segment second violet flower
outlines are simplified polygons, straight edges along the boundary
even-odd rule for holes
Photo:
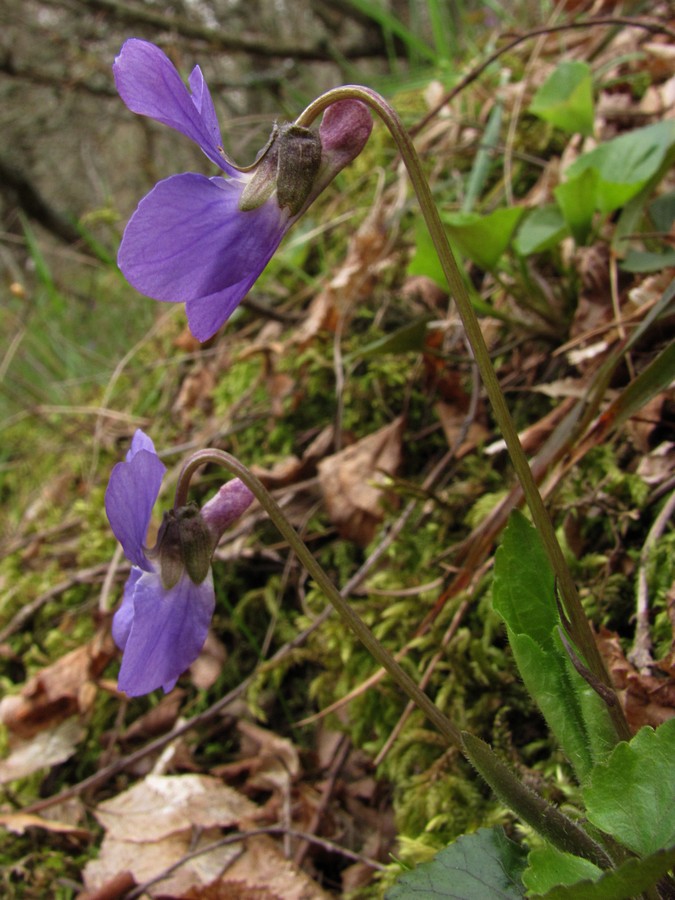
[[[241,170],[226,157],[211,95],[198,65],[189,75],[189,91],[175,67],[160,48],[141,39],[126,40],[112,68],[118,92],[129,109],[170,126],[196,142],[208,158],[229,177],[209,177],[192,173],[178,174],[159,182],[140,203],[125,229],[118,256],[119,267],[129,282],[139,291],[159,301],[185,302],[189,326],[196,339],[206,341],[221,327],[248,292],[276,250],[286,232],[342,168],[361,152],[370,135],[372,120],[366,105],[354,100],[339,101],[326,109],[317,135],[307,129],[292,125],[275,126],[270,141],[251,169]]]
[[[150,550],[145,544],[153,510],[166,469],[155,451],[152,440],[139,429],[135,434],[125,461],[114,465],[105,496],[105,507],[111,527],[132,567],[124,589],[123,601],[113,618],[112,636],[123,654],[118,680],[119,689],[131,696],[138,696],[162,687],[166,693],[173,688],[178,678],[196,659],[204,645],[215,606],[215,594],[210,560],[222,534],[250,505],[254,496],[238,478],[227,482],[201,510],[194,503],[166,512],[154,549]]]

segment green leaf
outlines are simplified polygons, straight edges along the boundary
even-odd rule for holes
[[[671,152],[675,144],[675,120],[666,120],[620,136],[599,146],[578,158],[565,172],[568,179],[576,178],[589,168],[595,170],[599,177],[596,194],[598,209],[605,213],[611,212],[625,205],[664,165],[668,165]]]
[[[579,133],[590,137],[593,133],[594,114],[591,69],[586,63],[579,61],[565,61],[558,66],[536,93],[529,107],[529,111],[568,133]]]
[[[647,726],[643,727],[629,743],[623,742],[617,745],[607,760],[594,768],[588,784],[583,791],[589,820],[596,826],[636,853],[644,855],[675,845],[675,718],[663,723],[656,731]]]
[[[586,859],[561,851],[547,844],[546,847],[531,851],[528,857],[528,867],[523,874],[523,882],[528,890],[536,894],[542,894],[554,887],[560,885],[570,885],[585,879],[595,880],[602,875],[602,870]]]
[[[430,316],[424,316],[402,326],[389,334],[386,334],[363,347],[348,354],[344,357],[345,362],[391,353],[398,354],[411,352],[420,353],[424,348],[428,323],[432,320]]]
[[[520,877],[525,866],[526,854],[521,847],[508,839],[501,828],[483,828],[472,834],[462,836],[449,846],[439,852],[432,860],[401,876],[395,885],[385,894],[386,900],[439,900],[444,897],[456,900],[506,900],[526,897]]]
[[[448,288],[448,284],[437,253],[427,227],[421,216],[416,219],[415,228],[415,252],[408,265],[408,275],[423,275],[432,280],[446,292]]]
[[[493,589],[493,606],[505,621],[510,630],[519,635],[525,634],[542,649],[549,651],[553,650],[553,633],[559,621],[555,599],[554,577],[543,546],[534,528],[522,513],[516,511],[511,515],[496,556]]]
[[[585,245],[592,228],[594,214],[596,207],[596,194],[599,177],[596,169],[587,169],[575,178],[570,179],[554,188],[554,194],[567,224],[577,245]]]
[[[515,511],[511,516],[496,555],[493,588],[493,606],[505,621],[514,658],[526,686],[573,766],[580,781],[584,780],[598,759],[603,759],[612,746],[610,721],[602,701],[574,669],[558,636],[559,618],[555,596],[554,577],[543,546],[536,531],[521,512]]]
[[[443,221],[451,238],[462,253],[482,268],[490,270],[494,268],[509,244],[517,226],[525,211],[521,206],[498,209],[487,215],[482,216],[476,213],[448,213],[442,216]]]
[[[555,887],[543,896],[543,900],[607,900],[632,900],[646,890],[653,886],[671,870],[675,864],[675,848],[660,851],[643,859],[629,859],[617,868],[608,872],[596,881],[584,881],[570,885]]]
[[[622,270],[634,273],[646,273],[657,272],[667,267],[675,266],[675,249],[670,248],[662,252],[650,252],[634,250],[630,249],[625,258],[621,263]]]
[[[552,204],[531,211],[523,221],[519,228],[513,243],[514,251],[521,256],[528,256],[535,253],[539,253],[558,245],[569,233],[569,229],[566,223],[561,210],[557,205]]]

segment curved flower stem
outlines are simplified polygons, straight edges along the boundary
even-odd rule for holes
[[[354,610],[348,601],[343,597],[288,521],[280,507],[258,478],[234,457],[223,451],[212,449],[204,449],[193,454],[186,462],[179,476],[176,494],[175,506],[181,506],[186,502],[188,485],[194,470],[205,463],[214,463],[223,467],[238,477],[251,490],[311,576],[355,634],[381,666],[386,669],[405,693],[425,714],[451,744],[462,750],[462,737],[459,729],[451,723],[382,645]]]
[[[584,830],[522,784],[519,778],[500,762],[489,746],[459,730],[418,686],[374,635],[335,586],[289,522],[280,507],[258,478],[234,457],[222,450],[205,449],[197,452],[187,459],[179,474],[174,506],[179,507],[186,503],[190,479],[198,467],[210,463],[221,466],[239,478],[253,493],[321,590],[378,663],[387,671],[402,690],[421,710],[451,745],[459,749],[476,767],[498,796],[508,796],[512,810],[560,849],[588,858],[604,869],[612,863],[600,846],[595,843]],[[477,751],[473,744],[480,744]]]
[[[570,636],[595,677],[613,693],[614,688],[602,658],[551,521],[525,455],[493,366],[464,282],[451,249],[418,156],[411,139],[396,112],[378,93],[364,86],[348,85],[331,90],[311,103],[295,122],[306,127],[329,105],[342,100],[360,100],[375,112],[389,129],[405,164],[451,292],[454,299],[484,385],[535,525],[543,542],[556,579],[570,627]],[[620,703],[608,707],[618,739],[628,740],[632,737]]]

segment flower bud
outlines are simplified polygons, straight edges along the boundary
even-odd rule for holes
[[[150,559],[157,560],[162,584],[165,590],[169,590],[177,584],[185,570],[193,583],[197,585],[201,584],[208,575],[214,546],[212,535],[202,516],[197,504],[192,502],[178,509],[167,511],[164,516],[155,547],[146,554]]]
[[[275,125],[267,149],[258,163],[250,180],[242,192],[238,207],[243,211],[250,211],[263,205],[276,189],[278,206],[281,210],[287,208],[292,216],[297,215],[310,195],[321,164],[321,141],[311,130],[291,123]]]

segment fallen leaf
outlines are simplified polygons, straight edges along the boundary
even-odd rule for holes
[[[100,632],[91,641],[67,654],[31,678],[24,686],[19,694],[3,698],[0,702],[0,720],[13,734],[26,739],[67,719],[76,713],[85,714],[90,710],[96,695],[95,681],[117,652],[108,633]]]
[[[400,465],[402,454],[403,417],[399,417],[387,426],[321,461],[318,466],[319,480],[328,513],[342,537],[364,546],[372,540],[377,526],[382,519],[381,500],[381,485],[386,475],[393,475]]]
[[[57,833],[67,834],[80,839],[88,839],[92,835],[89,831],[70,824],[54,820],[50,820],[36,815],[25,813],[0,813],[0,824],[15,834],[24,834],[27,828],[35,827]]]
[[[656,671],[662,671],[663,675],[642,674],[629,662],[624,653],[618,635],[603,628],[598,638],[598,644],[622,703],[629,726],[636,733],[644,724],[655,728],[675,716],[675,679],[667,660],[660,664],[656,663]]]
[[[306,874],[285,857],[272,839],[265,835],[248,838],[245,842],[246,850],[217,882],[232,892],[219,896],[242,898],[249,900],[329,900],[330,896]],[[193,893],[186,895],[190,898],[197,898],[201,895]]]
[[[248,799],[216,778],[193,774],[183,775],[148,775],[145,779],[126,791],[98,805],[94,813],[110,837],[130,842],[147,843],[193,827],[232,826],[255,814],[256,806]]]
[[[104,837],[97,859],[86,863],[83,874],[84,882],[88,891],[100,890],[121,872],[128,872],[138,885],[154,879],[166,872],[166,876],[146,889],[144,896],[161,897],[179,897],[196,885],[205,885],[215,880],[229,863],[241,852],[241,845],[233,844],[217,847],[193,857],[177,868],[172,868],[189,854],[215,843],[222,835],[218,829],[204,829],[196,842],[192,830],[168,835],[159,840],[143,843],[112,838],[108,834]]]
[[[10,737],[10,753],[8,757],[0,761],[0,783],[7,783],[60,763],[70,758],[75,752],[78,744],[84,736],[85,730],[74,717],[56,725],[49,729],[44,729],[30,739],[25,739],[14,736]]]
[[[137,884],[154,879],[177,864],[189,853],[217,842],[222,836],[221,827],[237,827],[255,815],[257,807],[244,796],[212,776],[190,775],[150,775],[127,791],[98,805],[93,813],[106,830],[98,858],[88,863],[84,871],[84,881],[88,890],[99,890],[119,872],[129,871]],[[209,884],[217,878],[229,862],[241,852],[241,846],[234,844],[216,847],[185,862],[148,889],[150,896],[180,896],[192,886]],[[199,840],[195,842],[195,830],[199,830]]]

